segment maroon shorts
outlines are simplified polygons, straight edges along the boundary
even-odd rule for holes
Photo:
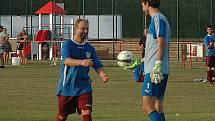
[[[68,116],[69,114],[76,113],[76,108],[79,115],[80,113],[81,115],[81,110],[88,110],[92,111],[92,92],[88,92],[90,93],[86,93],[79,96],[60,96],[59,94],[58,98],[59,110],[59,115],[64,116]]]
[[[215,67],[215,56],[206,56],[206,66],[211,67]]]

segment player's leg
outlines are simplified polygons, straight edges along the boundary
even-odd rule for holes
[[[151,121],[162,121],[162,118],[157,110],[156,111],[155,104],[155,99],[157,98],[148,96],[143,96],[143,110],[145,115],[148,115]]]
[[[215,56],[212,57],[211,71],[211,77],[214,84],[215,80],[215,78],[214,80],[215,76]]]
[[[157,111],[158,111],[163,120],[164,121],[165,121],[165,117],[163,107],[163,101],[162,101],[158,99],[156,99],[155,103],[155,107]]]
[[[207,78],[211,86],[213,85],[212,76],[212,69],[211,71],[212,68],[211,67],[207,67]]]
[[[211,56],[206,56],[206,60],[207,72],[207,78],[209,82],[210,86],[214,85],[213,84],[212,77],[212,65],[211,65],[213,60]]]
[[[77,98],[70,96],[58,96],[58,101],[59,111],[56,117],[56,121],[66,121],[67,118],[69,114],[74,113],[76,112],[77,102]]]
[[[82,121],[92,121],[91,112],[91,110],[84,110],[80,111],[82,112]]]
[[[56,121],[66,121],[67,117],[62,116],[58,113],[56,117]]]
[[[150,73],[148,74],[146,74],[145,77],[142,89],[143,103],[142,102],[143,106],[143,110],[145,115],[149,116],[150,120],[153,121],[162,121],[162,117],[160,115],[157,111],[155,107],[155,102],[156,98],[159,94],[159,86],[153,83],[152,83],[150,75]]]
[[[168,80],[168,74],[164,74],[163,77],[164,75],[164,79],[161,81],[159,91],[159,95],[155,101],[155,107],[156,109],[159,113],[162,118],[162,121],[167,121],[165,119],[164,108],[163,104],[164,96]]]
[[[150,74],[151,73],[147,74],[146,73],[143,86],[142,90],[143,102],[143,107],[144,113],[150,117],[151,121],[166,121],[162,119],[164,119],[163,108],[162,102],[164,98],[164,95],[166,88],[168,78],[168,74],[164,74],[164,79],[160,82],[162,83],[158,84],[152,83],[150,75]],[[158,99],[161,102],[157,103]]]
[[[92,92],[88,92],[90,93],[86,93],[79,96],[78,101],[78,110],[81,111],[82,117],[82,121],[92,121],[91,112],[92,114]]]

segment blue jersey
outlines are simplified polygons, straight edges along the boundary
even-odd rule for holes
[[[211,41],[212,42],[214,43],[215,41],[215,37],[211,35],[212,36],[208,35],[206,37],[205,35],[204,42],[206,50],[206,56],[215,56],[215,49],[213,48],[209,48],[207,47]]]
[[[89,67],[79,66],[68,66],[64,65],[64,63],[65,59],[69,58],[82,60],[85,59],[92,59],[94,63],[94,64],[93,68],[96,70],[102,67],[104,67],[103,66],[96,53],[95,49],[90,44],[86,42],[82,44],[80,44],[76,42],[73,40],[68,40],[63,44],[62,51],[62,58],[63,58],[61,66],[59,83],[57,93],[57,95],[70,96],[78,96],[82,94],[87,92],[91,92],[92,90],[91,84],[91,80],[89,76]]]
[[[171,31],[170,26],[168,21],[164,15],[160,13],[158,13],[152,17],[151,20],[147,36],[146,43],[145,54],[145,58],[144,62],[145,66],[144,70],[145,74],[151,73],[155,64],[155,63],[157,59],[157,50],[158,52],[157,38],[160,37],[164,38],[165,40],[164,56],[162,61],[163,63],[163,68],[162,72],[165,74],[169,74],[169,44],[171,35]]]

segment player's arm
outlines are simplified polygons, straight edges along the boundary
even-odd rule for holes
[[[93,62],[92,59],[87,59],[81,60],[69,58],[66,58],[64,61],[64,65],[71,66],[89,66],[87,67],[91,66],[89,67],[93,66]]]
[[[209,41],[205,36],[204,40],[205,48],[209,49],[213,48],[213,44],[209,42]]]
[[[155,64],[153,68],[153,72],[151,74],[151,78],[152,82],[154,82],[156,84],[160,83],[162,81],[163,77],[162,66],[162,62],[164,54],[164,50],[166,49],[165,47],[166,41],[165,43],[166,33],[166,24],[165,22],[161,20],[160,22],[159,20],[159,23],[154,24],[158,26],[155,28],[160,28],[158,32],[157,30],[157,48],[156,59]]]
[[[109,78],[104,71],[104,69],[102,68],[100,68],[96,70],[98,75],[101,77],[104,83],[108,82]]]
[[[206,39],[206,36],[203,41],[204,41],[204,45],[206,49],[208,44],[208,43]]]
[[[152,83],[153,81],[156,85],[157,84],[161,82],[163,78],[162,65],[162,60],[164,55],[165,43],[165,39],[162,37],[158,37],[157,40],[157,44],[158,48],[157,53],[157,59],[153,68],[153,72],[151,73],[151,77]]]
[[[165,39],[162,37],[158,37],[157,40],[158,49],[157,54],[157,61],[162,61],[164,55],[165,43]]]

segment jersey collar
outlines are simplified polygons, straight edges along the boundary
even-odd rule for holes
[[[77,42],[73,39],[71,39],[71,41],[78,45],[83,45],[87,42],[85,40],[83,43],[79,43]]]

